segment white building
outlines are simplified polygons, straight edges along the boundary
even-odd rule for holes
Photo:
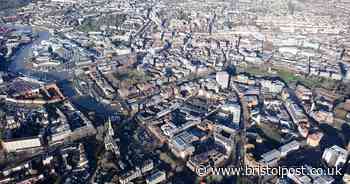
[[[228,85],[229,81],[229,77],[230,77],[228,73],[225,71],[220,72],[216,73],[216,80],[219,85],[223,88],[227,88],[229,84]]]
[[[284,88],[284,84],[280,81],[263,80],[260,81],[261,86],[264,91],[264,92],[273,93],[278,94],[276,93],[281,93],[283,88]]]
[[[41,147],[42,145],[41,141],[39,137],[33,137],[29,138],[25,138],[14,140],[3,140],[1,143],[3,148],[8,152],[15,152],[28,149],[37,148]]]
[[[228,113],[232,114],[232,121],[234,125],[238,125],[239,126],[241,114],[241,109],[240,105],[236,104],[225,104],[221,107],[221,111],[222,110],[226,112],[230,112]]]
[[[176,156],[183,159],[187,157],[188,156],[192,155],[195,150],[194,146],[192,146],[192,145],[181,138],[180,137],[176,137],[173,140],[172,138],[169,145],[171,149],[171,150],[174,154]]]
[[[146,178],[146,183],[149,184],[157,184],[166,180],[166,173],[161,171],[157,171],[157,172],[151,175]]]
[[[2,84],[4,82],[3,79],[1,72],[0,74],[0,84]]]
[[[347,160],[348,154],[347,150],[344,149],[336,145],[335,145],[331,147],[326,149],[325,150],[322,156],[322,159],[329,165],[327,166],[334,167],[341,166],[345,164]]]

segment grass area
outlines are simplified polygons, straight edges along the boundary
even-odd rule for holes
[[[262,67],[254,66],[249,66],[245,68],[240,69],[250,74],[257,76],[277,76],[279,77],[288,84],[291,84],[299,82],[311,88],[319,87],[323,87],[329,89],[334,89],[337,85],[339,82],[334,80],[321,77],[311,76],[307,76],[297,75],[293,72],[285,69],[273,69],[274,73],[269,73],[269,72],[266,68]]]
[[[127,70],[129,71],[122,72],[118,72],[114,73],[114,77],[119,80],[126,81],[128,81],[132,83],[142,82],[150,80],[151,78],[143,72],[142,71],[134,70]]]
[[[114,26],[118,27],[122,25],[126,19],[126,15],[124,14],[116,15],[105,15],[99,18],[94,18],[86,19],[79,27],[78,25],[78,30],[79,30],[83,32],[100,31],[100,27],[104,25],[108,26],[106,25]]]
[[[336,87],[338,82],[334,80],[321,77],[311,76],[306,77],[302,76],[298,76],[296,75],[292,72],[286,70],[280,69],[276,71],[279,77],[280,76],[285,82],[290,83],[294,83],[299,82],[311,88],[320,87],[324,87],[329,89],[333,89]]]

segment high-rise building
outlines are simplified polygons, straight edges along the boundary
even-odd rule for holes
[[[229,78],[230,78],[229,74],[225,71],[220,72],[216,73],[216,80],[221,87],[223,88],[227,88],[229,86],[228,82],[229,84]]]

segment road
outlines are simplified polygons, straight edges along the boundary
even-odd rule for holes
[[[248,105],[244,98],[244,94],[239,91],[238,87],[234,84],[232,85],[231,85],[234,91],[239,98],[241,105],[243,111],[240,125],[239,138],[239,139],[237,143],[237,151],[238,151],[236,159],[236,164],[238,164],[237,167],[244,167],[245,165],[245,156],[246,152],[245,148],[246,142],[246,127],[249,126],[249,116],[250,118],[249,112]]]

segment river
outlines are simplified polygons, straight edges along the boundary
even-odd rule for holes
[[[29,31],[27,30],[33,31],[34,34],[37,34],[37,36],[34,40],[34,41],[28,44],[23,45],[18,48],[11,59],[9,60],[9,64],[7,68],[8,71],[13,73],[22,74],[27,76],[31,76],[38,79],[48,82],[60,81],[61,80],[68,79],[70,75],[66,75],[69,73],[63,71],[57,72],[56,71],[52,72],[46,72],[38,71],[27,66],[26,64],[31,56],[32,49],[34,45],[38,45],[44,40],[49,40],[50,36],[51,36],[49,32],[49,31],[41,29],[35,30],[28,26],[16,25],[6,25],[9,27],[14,28],[18,31]]]
[[[38,36],[34,41],[30,43],[19,47],[19,49],[15,52],[13,57],[10,60],[10,64],[8,68],[9,71],[19,73],[27,73],[27,69],[28,70],[25,66],[25,62],[28,60],[31,53],[29,52],[32,52],[32,47],[35,45],[41,44],[39,43],[44,40],[48,40],[50,36],[49,32],[45,31],[39,31],[37,32]],[[20,30],[28,30],[33,31],[30,27],[22,26],[24,27],[15,26],[15,29]]]
[[[71,82],[72,76],[68,72],[62,71],[57,71],[43,72],[35,70],[27,66],[26,61],[27,63],[30,57],[31,57],[32,47],[39,44],[44,40],[49,40],[51,35],[49,31],[41,29],[35,30],[28,26],[14,25],[8,25],[9,27],[14,28],[18,31],[25,31],[29,30],[38,35],[32,43],[20,46],[13,56],[8,62],[7,71],[17,74],[21,74],[26,76],[30,76],[39,80],[47,82],[56,82],[64,94],[66,96],[72,100],[72,102],[80,108],[80,110],[87,111],[94,111],[98,114],[102,114],[108,116],[114,114],[115,110],[111,106],[102,104],[98,102],[94,99],[89,97],[81,97],[77,98],[77,95]]]

